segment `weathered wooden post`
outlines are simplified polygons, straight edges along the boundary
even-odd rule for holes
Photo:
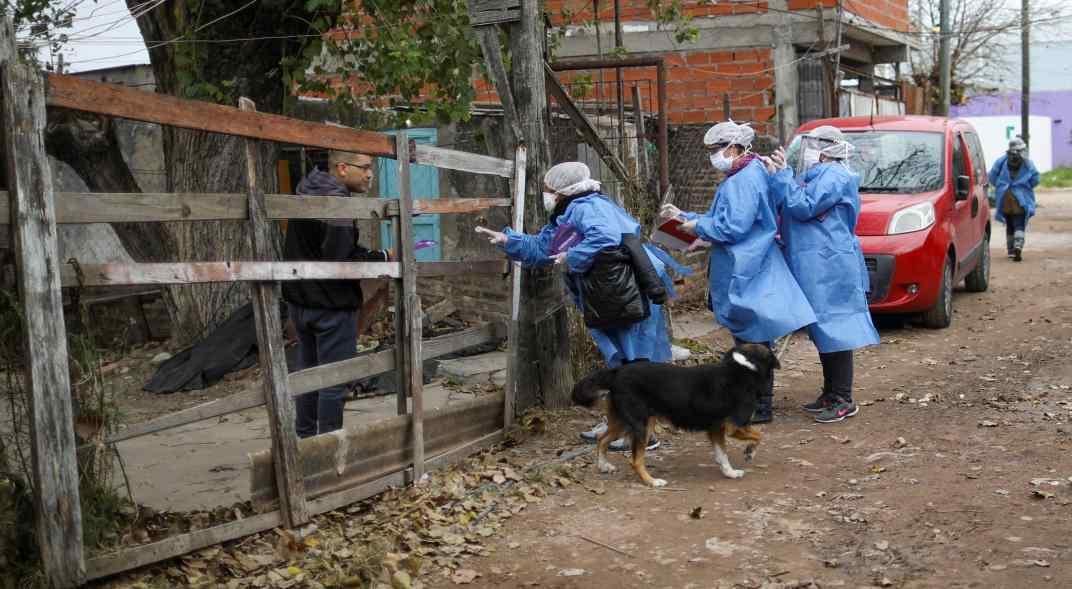
[[[280,288],[278,282],[257,282],[251,285],[264,396],[269,414],[273,456],[280,507],[284,522],[290,528],[309,522],[310,516],[306,501],[304,481],[298,453],[296,427],[295,405],[288,392],[287,380],[288,376],[279,308]],[[257,139],[245,139],[249,216],[254,257],[260,261],[272,261],[274,257],[272,226],[267,211],[264,195],[258,185],[259,156]],[[247,98],[240,98],[239,105],[243,111],[256,111],[256,104]]]
[[[30,428],[36,535],[47,583],[54,587],[73,587],[82,583],[85,577],[79,485],[66,338],[60,282],[53,184],[44,142],[46,112],[44,80],[36,68],[18,61],[13,24],[7,13],[0,16],[0,135],[3,141],[15,251],[20,304],[23,315],[23,348],[30,413]]]
[[[399,173],[399,188],[398,211],[395,252],[401,267],[401,278],[396,298],[396,366],[399,413],[405,412],[408,397],[412,424],[413,464],[413,481],[419,481],[424,473],[423,398],[423,362],[420,339],[422,335],[420,302],[416,290],[417,268],[412,224],[413,204],[411,180],[411,148],[407,133],[401,130],[396,137],[396,154]]]

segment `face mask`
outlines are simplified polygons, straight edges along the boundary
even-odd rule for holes
[[[710,158],[711,163],[714,168],[722,172],[728,172],[732,167],[734,162],[733,158],[726,157],[723,150],[722,150],[711,155]]]
[[[557,203],[557,194],[548,192],[543,192],[543,204],[545,209],[548,213],[552,213]]]
[[[820,152],[813,150],[805,150],[802,154],[802,161],[803,169],[807,170],[820,163]]]

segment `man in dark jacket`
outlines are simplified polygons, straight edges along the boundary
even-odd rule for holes
[[[300,350],[299,369],[342,361],[355,357],[357,341],[357,311],[361,306],[363,298],[359,281],[323,280],[284,282],[282,292],[298,335]],[[296,219],[288,223],[285,247],[285,258],[290,261],[387,261],[391,258],[389,251],[368,249],[358,243],[359,233],[355,222]],[[350,197],[352,192],[360,193],[368,191],[372,163],[371,158],[358,154],[332,152],[329,158],[330,174],[315,168],[298,184],[297,195]],[[297,434],[302,438],[342,429],[346,385],[337,385],[303,395],[296,400]]]

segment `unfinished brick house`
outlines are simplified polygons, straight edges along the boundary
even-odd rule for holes
[[[724,118],[751,122],[758,132],[787,139],[800,123],[825,116],[868,114],[872,108],[883,114],[904,113],[899,82],[876,76],[876,66],[883,66],[895,79],[912,43],[907,0],[682,0],[682,10],[698,33],[693,41],[677,43],[671,30],[654,22],[648,0],[547,0],[547,14],[560,35],[554,58],[560,60],[616,55],[662,57],[667,65],[667,114],[670,125],[670,177],[680,204],[700,210],[708,203],[718,176],[707,164],[701,141],[704,128]],[[655,83],[654,68],[623,69],[622,85],[639,84],[644,109],[658,110],[657,98],[648,91]],[[600,77],[599,87],[606,87],[605,99],[615,101],[616,75],[614,68],[596,71],[570,72],[561,78],[567,84],[581,76]],[[836,54],[842,83],[837,97],[831,96]],[[615,3],[621,25],[621,49],[615,49]]]

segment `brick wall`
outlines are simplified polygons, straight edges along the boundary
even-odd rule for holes
[[[773,132],[775,120],[773,61],[771,50],[766,48],[750,48],[727,51],[706,51],[678,52],[662,54],[667,64],[668,121],[672,125],[712,123],[724,120],[724,97],[729,96],[731,119],[752,122],[759,132]],[[656,71],[654,67],[624,68],[622,78],[628,90],[634,81],[649,82],[640,84],[641,99],[646,109],[658,110]],[[595,97],[583,93],[586,81],[593,82],[601,78],[598,70],[561,72],[557,74],[559,80],[570,89],[575,102],[582,103]],[[603,70],[601,101],[616,101],[616,70]],[[495,94],[482,84],[478,84],[482,100],[496,100]]]

